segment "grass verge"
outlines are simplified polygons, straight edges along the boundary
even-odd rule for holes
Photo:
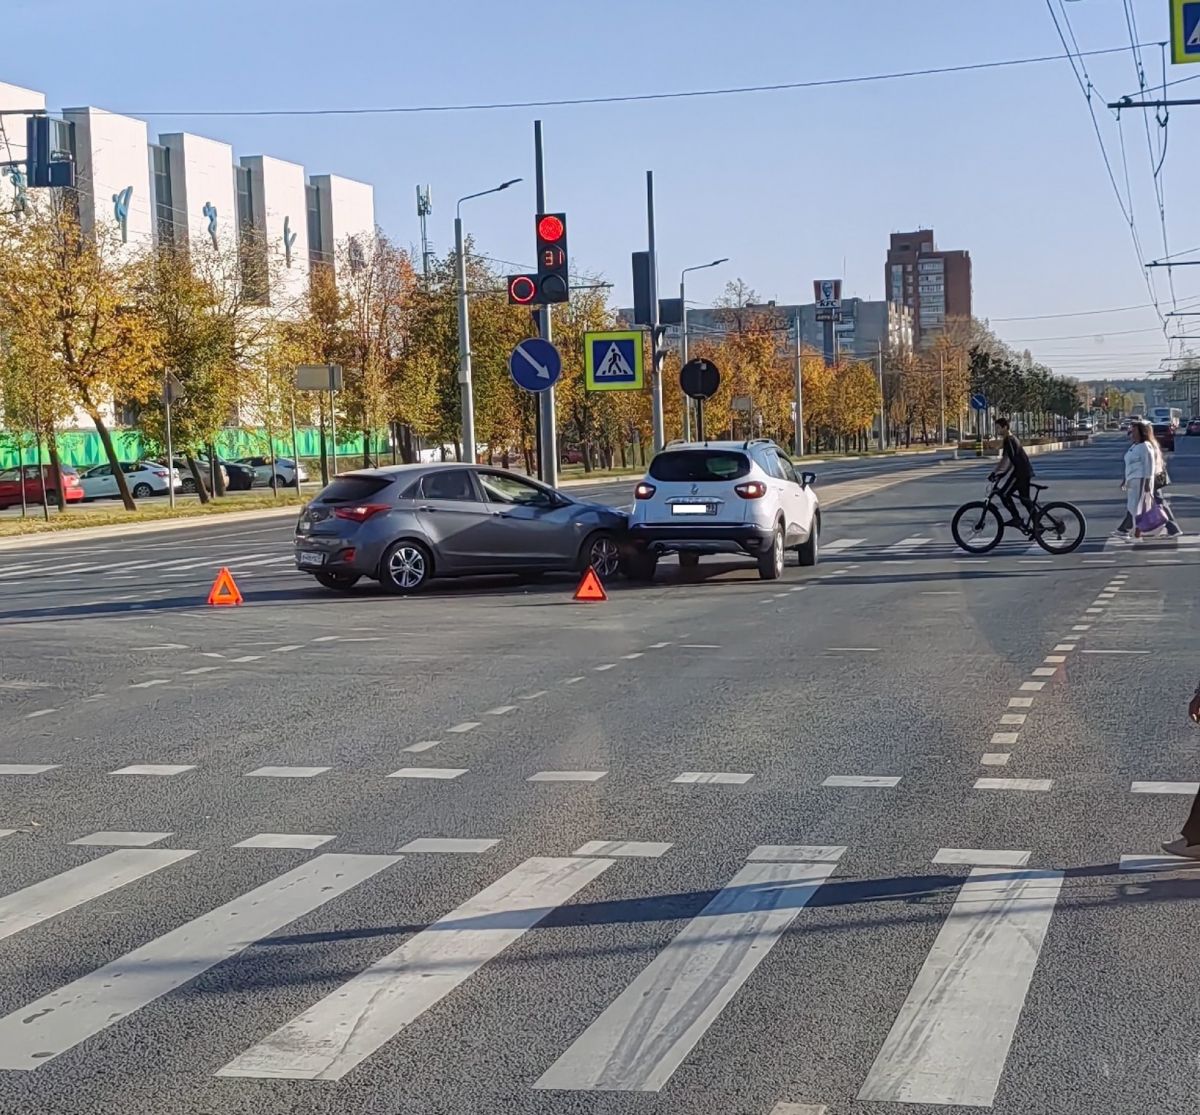
[[[193,503],[172,509],[165,503],[147,505],[144,501],[135,512],[128,512],[122,506],[100,508],[72,509],[63,514],[53,511],[48,522],[40,517],[40,507],[30,508],[30,517],[0,520],[0,538],[24,536],[109,526],[169,520],[203,518],[241,511],[266,510],[273,507],[300,506],[312,497],[288,491],[271,500],[253,495],[228,495],[204,505]]]

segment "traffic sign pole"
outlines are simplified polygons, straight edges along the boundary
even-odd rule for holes
[[[650,333],[651,347],[652,429],[653,449],[656,454],[664,445],[664,423],[662,381],[662,359],[659,342],[659,313],[654,207],[653,172],[646,171],[647,190],[647,216],[651,329]]]
[[[539,471],[541,480],[552,487],[558,484],[558,459],[555,396],[552,386],[540,393],[538,402],[540,425],[539,452]],[[542,124],[541,120],[534,120],[536,195],[537,213],[546,213],[544,162]],[[539,337],[548,343],[552,343],[552,328],[551,307],[543,304],[539,313]]]

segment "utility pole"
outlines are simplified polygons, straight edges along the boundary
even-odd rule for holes
[[[653,449],[655,453],[661,450],[665,441],[664,432],[662,374],[663,360],[660,354],[659,335],[660,325],[655,232],[653,171],[648,170],[646,174],[647,192],[647,213],[652,359],[651,379],[652,387],[652,429]]]
[[[538,393],[539,439],[539,451],[540,475],[543,482],[553,488],[558,483],[558,460],[555,397],[555,390],[552,386]],[[540,214],[546,212],[545,184],[542,124],[540,120],[534,120],[536,196],[536,211]],[[552,324],[551,305],[542,305],[539,314],[539,336],[547,342],[552,342]]]
[[[879,390],[879,418],[880,422],[879,447],[881,451],[885,448],[885,412],[883,382],[882,343],[880,339],[877,343],[877,370]]]
[[[794,397],[794,451],[798,457],[803,456],[804,448],[802,357],[801,317],[798,310],[794,318],[795,344]]]
[[[688,362],[688,331],[685,283],[686,270],[681,272],[680,289],[681,324],[680,347],[680,367],[683,368]],[[692,415],[691,398],[685,394],[683,398],[684,432],[684,442],[690,442],[692,438]]]
[[[939,429],[940,435],[939,444],[944,444],[946,439],[945,398],[944,371],[944,354],[939,352],[940,396],[940,425]]]
[[[475,429],[469,327],[469,317],[463,227],[461,216],[456,214],[454,227],[456,262],[459,371],[458,378],[460,387],[461,431],[464,459],[473,465],[475,458]]]

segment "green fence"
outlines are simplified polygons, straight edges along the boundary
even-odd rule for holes
[[[100,436],[94,431],[61,431],[55,437],[62,462],[81,470],[107,461]],[[223,430],[216,440],[220,456],[229,459],[258,455],[269,455],[266,430],[238,428]],[[147,455],[146,441],[137,430],[113,430],[112,437],[119,458],[129,462]],[[320,456],[320,430],[316,427],[298,427],[297,444],[300,458],[316,458]],[[0,468],[12,468],[18,464],[17,439],[11,434],[0,432]],[[364,440],[362,432],[346,436],[339,430],[337,456],[362,457]],[[276,455],[290,458],[293,454],[292,433],[288,430],[272,438]],[[385,433],[372,436],[372,455],[390,459],[391,447]],[[36,463],[36,454],[31,443],[20,448],[24,463]],[[48,461],[48,453],[43,445],[43,461]]]

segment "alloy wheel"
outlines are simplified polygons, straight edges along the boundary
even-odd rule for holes
[[[405,589],[413,589],[420,586],[427,574],[425,556],[415,547],[406,545],[398,548],[393,552],[388,562],[389,574],[398,587]]]

